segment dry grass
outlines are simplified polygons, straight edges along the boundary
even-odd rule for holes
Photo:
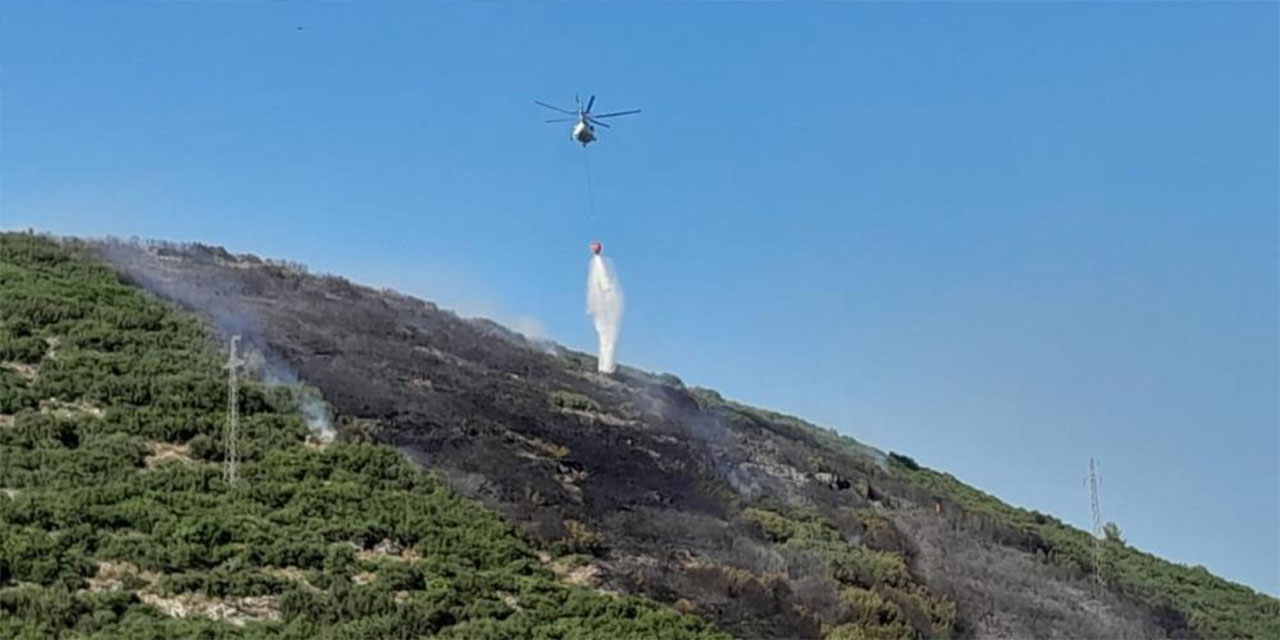
[[[505,435],[510,439],[521,443],[556,460],[569,456],[570,450],[565,446],[543,440],[539,438],[526,436],[511,430],[506,430]],[[532,458],[537,459],[535,454]]]
[[[263,570],[263,573],[276,577],[293,581],[297,583],[304,589],[311,592],[317,592],[320,590],[309,582],[304,571],[296,567],[291,566],[289,567],[274,567]]]

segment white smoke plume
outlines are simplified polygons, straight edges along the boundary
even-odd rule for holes
[[[336,432],[332,424],[328,408],[322,399],[316,394],[308,394],[302,401],[301,411],[308,427],[313,436],[324,442],[332,442],[336,436]]]
[[[613,373],[615,369],[615,351],[622,320],[624,308],[623,294],[619,281],[610,261],[597,254],[592,256],[589,268],[587,287],[587,313],[592,316],[599,340],[598,359],[598,371],[602,373]]]
[[[265,361],[261,369],[263,382],[274,385],[283,385],[288,387],[313,438],[323,442],[332,442],[337,436],[333,423],[330,409],[319,390],[301,382],[294,370],[282,361],[273,358]],[[260,362],[263,358],[262,352],[250,351],[248,358],[252,361],[255,354]]]

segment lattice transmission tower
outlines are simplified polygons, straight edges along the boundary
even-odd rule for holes
[[[1089,461],[1088,478],[1091,506],[1093,542],[1093,560],[1095,581],[1101,585],[1102,579],[1101,565],[1102,545],[1104,535],[1099,496],[1099,479],[1095,460],[1091,457]]]
[[[225,465],[224,476],[227,483],[234,486],[238,481],[238,369],[245,362],[237,356],[237,346],[241,335],[234,335],[230,341],[228,360],[225,366],[228,370],[228,412],[227,425],[224,434],[224,453]]]

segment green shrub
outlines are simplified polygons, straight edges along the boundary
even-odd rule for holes
[[[600,412],[600,405],[592,399],[584,395],[576,393],[560,390],[550,392],[550,397],[553,404],[559,408],[595,412]]]
[[[914,471],[920,469],[920,466],[910,457],[894,452],[890,452],[888,455],[891,462],[898,464],[906,469]]]

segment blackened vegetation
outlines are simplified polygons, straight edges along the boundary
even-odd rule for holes
[[[360,424],[363,436],[394,445],[419,464],[439,471],[456,489],[483,500],[522,524],[532,536],[562,553],[586,554],[599,587],[651,597],[710,620],[720,628],[743,637],[1057,636],[1150,637],[1192,634],[1184,613],[1119,589],[1095,588],[1090,567],[1074,564],[1075,548],[1047,538],[1038,530],[964,503],[907,456],[888,455],[796,419],[731,403],[708,389],[686,388],[675,376],[656,376],[624,367],[611,378],[597,375],[593,357],[526,338],[487,321],[467,320],[413,298],[210,248],[105,243],[99,248],[126,278],[209,317],[224,331],[239,332],[320,390],[340,414],[339,424]]]

